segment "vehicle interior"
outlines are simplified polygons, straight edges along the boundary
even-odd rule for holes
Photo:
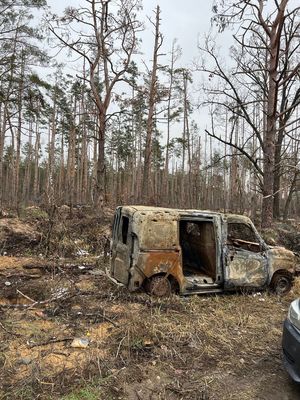
[[[209,278],[207,282],[216,280],[216,244],[214,226],[212,221],[181,220],[179,223],[179,233],[180,243],[182,250],[182,259],[183,273],[186,277],[195,275]]]
[[[250,226],[243,223],[228,223],[227,244],[234,247],[258,253],[262,250],[261,246],[253,230]]]

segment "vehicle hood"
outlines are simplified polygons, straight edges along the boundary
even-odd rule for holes
[[[281,269],[286,270],[293,273],[298,270],[300,270],[300,258],[298,254],[294,252],[283,247],[277,246],[272,246],[274,247],[269,247],[269,250],[267,252],[270,264],[270,269],[274,272]]]

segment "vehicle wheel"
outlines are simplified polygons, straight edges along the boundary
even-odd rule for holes
[[[270,285],[272,290],[278,295],[284,295],[288,293],[291,290],[292,286],[292,282],[291,278],[287,275],[283,274],[278,274],[274,276],[273,277]]]
[[[157,297],[167,297],[171,295],[171,284],[169,280],[166,276],[162,275],[157,275],[148,279],[146,283],[146,291],[150,294]]]

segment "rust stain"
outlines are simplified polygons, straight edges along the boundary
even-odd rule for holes
[[[181,293],[189,293],[193,290],[205,290],[205,285],[212,291],[219,291],[242,287],[263,288],[270,283],[273,275],[280,270],[290,271],[293,275],[298,266],[300,270],[300,260],[294,253],[284,248],[277,247],[272,248],[266,245],[249,218],[245,216],[197,210],[185,210],[138,206],[126,206],[117,208],[116,213],[112,245],[112,261],[111,265],[112,277],[126,285],[131,290],[135,290],[143,285],[144,280],[158,274],[165,274],[174,277],[178,283]],[[200,229],[198,234],[182,230],[182,221],[186,221],[193,225],[195,220],[207,225],[210,229]],[[122,229],[121,222],[124,215],[129,221],[129,232],[126,241],[122,237]],[[183,233],[188,233],[187,240]]]
[[[184,277],[182,272],[181,263],[181,256],[180,252],[154,252],[150,253],[147,253],[144,258],[144,262],[143,271],[146,277],[150,277],[153,275],[160,273],[166,273],[167,275],[171,275],[178,281],[179,285],[183,285]]]

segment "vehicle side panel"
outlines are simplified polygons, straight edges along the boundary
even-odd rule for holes
[[[294,274],[295,270],[295,264],[296,266],[298,261],[299,262],[294,254],[294,253],[289,250],[282,247],[275,247],[268,250],[267,254],[269,261],[269,280],[271,281],[273,275],[276,271],[281,270],[285,270],[291,273],[292,274]]]
[[[138,287],[138,281],[141,285],[145,278],[149,278],[154,275],[162,273],[172,276],[176,279],[178,283],[180,288],[181,288],[184,282],[184,277],[182,273],[181,262],[181,254],[179,251],[175,251],[171,250],[169,251],[157,251],[141,252],[138,256],[136,265],[131,269],[130,289],[133,290]]]
[[[265,287],[268,282],[269,273],[268,272],[268,260],[264,250],[264,244],[255,228],[249,219],[245,217],[230,216],[225,219],[225,223],[223,226],[223,251],[224,273],[224,286],[226,290],[233,290],[241,288],[248,288],[259,289]],[[256,248],[258,252],[250,250],[237,245],[231,242],[231,238],[228,233],[229,224],[241,225],[241,236],[243,233],[243,227],[251,230],[253,234],[253,239],[257,244]],[[262,249],[259,251],[259,246]]]
[[[255,253],[244,250],[229,250],[227,257],[227,264],[225,268],[224,274],[225,280],[225,287],[228,289],[232,289],[242,287],[262,288],[266,283],[268,274],[267,273],[267,259],[259,253]]]

